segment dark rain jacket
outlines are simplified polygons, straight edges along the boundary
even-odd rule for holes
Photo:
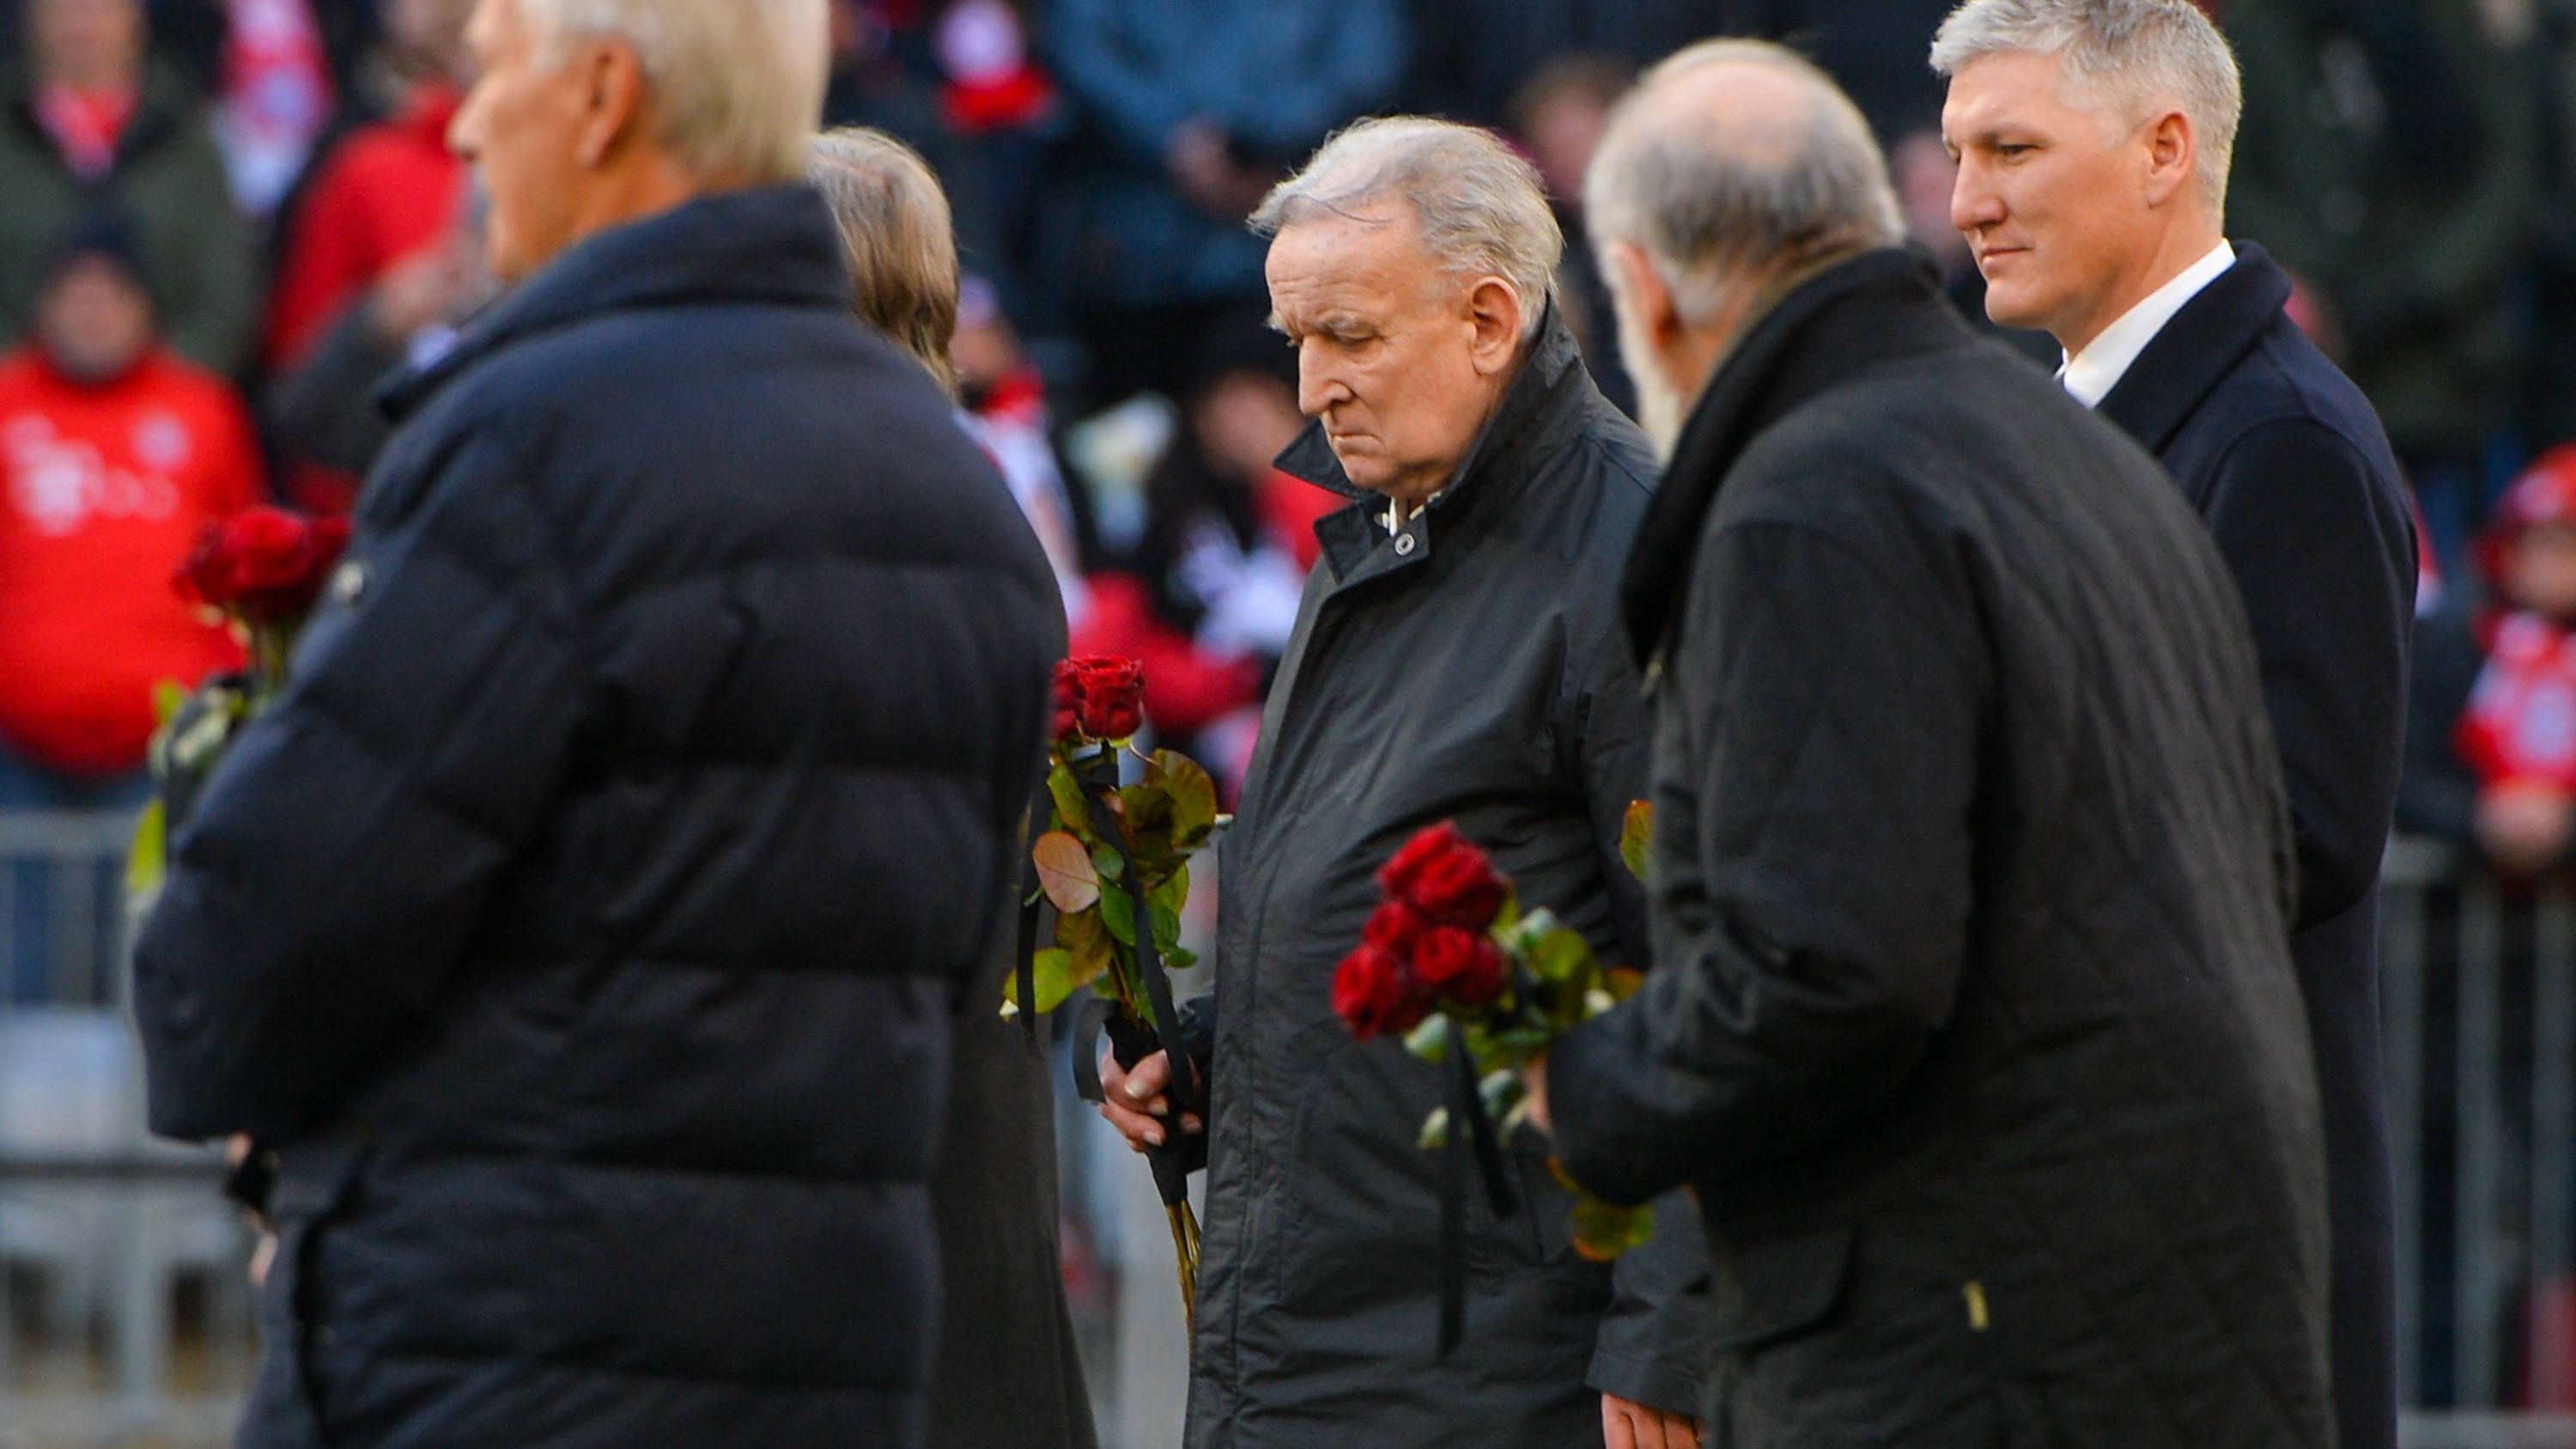
[[[1713,1442],[1725,1449],[1865,1444],[1914,1449],[2325,1449],[2333,1443],[2327,1368],[2327,1228],[2318,1089],[2288,939],[2293,852],[2249,628],[2218,550],[2150,457],[1946,309],[1925,259],[1892,249],[1845,261],[1798,286],[1741,341],[1700,401],[1647,524],[1625,588],[1631,639],[1658,659],[1653,973],[1641,997],[1561,1042],[1547,1074],[1564,1166],[1619,1201],[1695,1184],[1711,1240],[1720,1362]]]
[[[796,186],[710,198],[588,239],[558,259],[394,400],[406,419],[363,493],[350,558],[301,643],[285,698],[244,732],[193,813],[136,963],[153,1128],[171,1136],[254,1133],[279,1145],[279,1258],[265,1290],[266,1352],[242,1442],[251,1449],[778,1449],[915,1449],[921,1442],[941,1283],[929,1188],[961,989],[989,1004],[988,937],[1014,885],[1062,621],[1051,571],[1006,490],[919,366],[850,318],[838,239],[819,197]]]
[[[1318,524],[1322,548],[1223,856],[1207,1212],[1187,1438],[1192,1449],[1569,1449],[1600,1444],[1600,1391],[1687,1413],[1699,1395],[1698,1258],[1685,1207],[1671,1208],[1660,1247],[1608,1269],[1578,1260],[1567,1244],[1568,1195],[1548,1177],[1544,1145],[1527,1132],[1513,1146],[1523,1211],[1502,1221],[1472,1192],[1465,1344],[1437,1363],[1438,1157],[1417,1145],[1424,1118],[1441,1101],[1439,1075],[1388,1039],[1358,1044],[1330,1007],[1330,979],[1380,896],[1372,874],[1417,829],[1451,817],[1515,879],[1525,902],[1550,906],[1616,958],[1644,964],[1643,892],[1616,852],[1625,807],[1646,788],[1650,725],[1616,622],[1616,576],[1650,496],[1654,466],[1642,435],[1599,397],[1562,323],[1551,317],[1458,481],[1390,538],[1383,503],[1353,489],[1314,430],[1281,460],[1288,471],[1363,500]]]

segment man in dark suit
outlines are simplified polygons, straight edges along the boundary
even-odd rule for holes
[[[2394,809],[2402,742],[2416,550],[2402,483],[2378,418],[2359,392],[2286,318],[2290,281],[2257,247],[2224,239],[2221,213],[2242,88],[2223,38],[2186,0],[1969,0],[1944,23],[1932,58],[1952,80],[1943,130],[1960,164],[1952,218],[1975,248],[1996,322],[2051,332],[2066,351],[2062,385],[2157,454],[2206,522],[2239,585],[2260,653],[2265,696],[2288,787],[2301,878],[2293,941],[2325,1102],[2333,1240],[2336,1393],[2343,1449],[2386,1449],[2395,1443],[2392,1190],[2380,1066],[2376,941],[2379,864]]]
[[[1791,52],[1724,41],[1670,60],[1615,120],[1590,179],[1588,208],[1650,429],[1671,460],[1625,572],[1625,629],[1655,682],[1652,974],[1636,999],[1564,1038],[1533,1084],[1568,1173],[1618,1202],[1694,1185],[1714,1266],[1715,1442],[1733,1449],[2024,1444],[2263,1449],[2329,1445],[2326,1201],[2317,1084],[2287,939],[2294,864],[2253,644],[2218,549],[2145,452],[1954,315],[1925,259],[1906,249],[1888,176],[1856,108]]]

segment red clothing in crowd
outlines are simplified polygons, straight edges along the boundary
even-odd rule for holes
[[[118,382],[96,387],[73,383],[27,348],[0,360],[0,621],[0,744],[40,765],[70,775],[105,777],[138,770],[154,727],[153,690],[164,680],[192,686],[209,672],[240,666],[239,647],[178,597],[171,583],[201,524],[255,502],[261,493],[260,462],[247,412],[224,382],[165,351],[156,351]]]
[[[461,99],[453,88],[434,84],[416,88],[402,117],[357,131],[331,153],[296,211],[272,295],[265,359],[272,370],[299,362],[347,306],[396,264],[438,241],[458,220],[468,192],[466,167],[447,149],[446,132]]]
[[[2531,613],[2509,613],[2489,623],[2488,659],[2457,729],[2456,744],[2484,785],[2543,783],[2576,793],[2576,636],[2550,619]]]

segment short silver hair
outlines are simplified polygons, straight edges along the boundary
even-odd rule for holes
[[[1586,213],[1597,249],[1622,240],[1641,248],[1674,291],[1677,309],[1690,321],[1706,322],[1743,280],[1795,272],[1858,251],[1901,243],[1905,221],[1882,154],[1861,111],[1819,67],[1796,52],[1769,42],[1726,38],[1687,47],[1657,66],[1617,108],[1586,178]],[[1736,118],[1722,126],[1655,104],[1655,93],[1667,80],[1705,67],[1725,63],[1758,65],[1783,72],[1808,92],[1804,103]]]
[[[1250,218],[1252,230],[1267,237],[1320,213],[1350,217],[1381,201],[1401,200],[1417,218],[1427,251],[1450,273],[1464,277],[1499,276],[1513,289],[1523,311],[1523,339],[1535,336],[1556,293],[1555,275],[1565,243],[1536,169],[1490,131],[1426,117],[1400,116],[1359,121],[1332,135],[1301,170],[1275,186]]]
[[[522,18],[537,31],[541,45],[559,54],[565,43],[588,37],[614,37],[631,46],[650,85],[658,140],[700,178],[730,177],[756,184],[792,181],[805,175],[808,146],[819,127],[828,74],[829,34],[827,0],[517,0]]]
[[[2106,113],[2123,125],[2135,125],[2163,106],[2174,107],[2189,119],[2198,147],[2193,176],[2214,216],[2221,215],[2242,109],[2242,81],[2236,59],[2219,29],[2190,0],[1966,0],[1942,22],[1930,52],[1931,68],[1948,79],[1977,59],[2010,52],[2056,56],[2077,93],[2069,103]]]

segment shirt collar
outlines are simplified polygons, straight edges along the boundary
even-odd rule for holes
[[[2096,407],[2118,384],[2143,351],[2185,305],[2236,263],[2232,245],[2223,238],[2215,247],[2135,305],[2083,349],[2065,360],[2057,375],[2064,388],[2085,407]]]

